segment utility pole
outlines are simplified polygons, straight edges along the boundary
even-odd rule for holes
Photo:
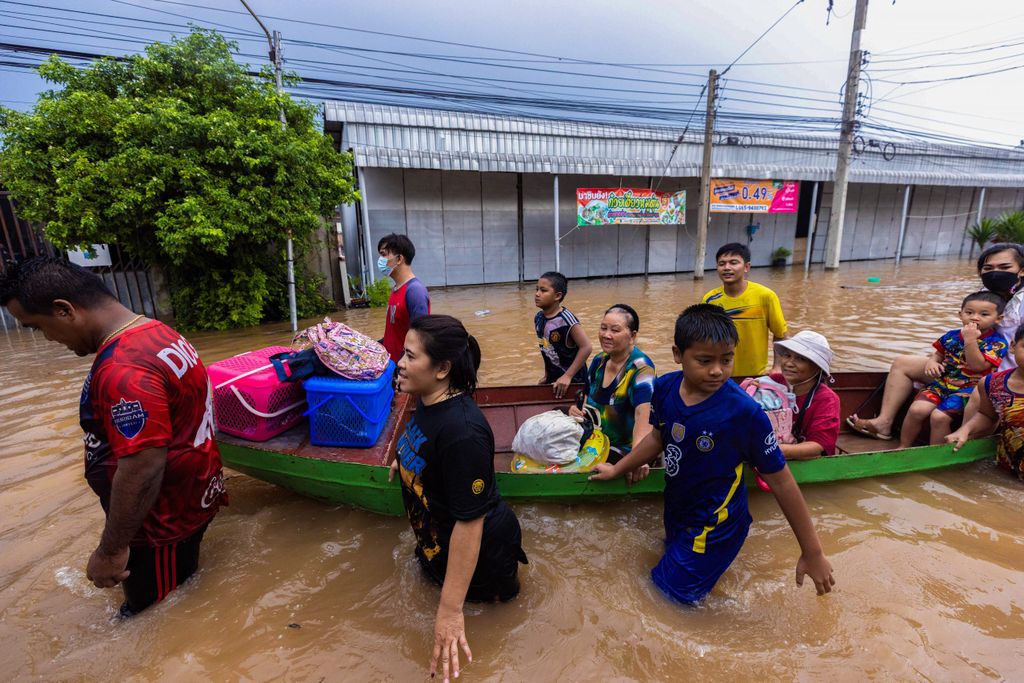
[[[276,86],[279,95],[283,94],[283,57],[281,49],[281,33],[275,30],[271,33],[245,0],[239,0],[257,22],[266,35],[269,46],[269,57],[274,65]],[[287,262],[287,287],[289,302],[290,325],[293,333],[297,331],[297,310],[295,286],[293,243],[291,230],[289,228],[286,246]],[[279,107],[279,119],[283,130],[287,128],[287,123],[283,103]]]
[[[709,73],[707,88],[707,101],[700,192],[699,196],[697,249],[693,275],[694,279],[703,279],[704,275],[710,207],[710,179],[714,125],[716,92],[718,75],[716,70],[712,69]]]
[[[840,138],[834,182],[833,198],[826,243],[825,266],[826,270],[837,270],[839,265],[848,186],[849,163],[856,122],[856,109],[863,52],[860,48],[862,33],[866,24],[868,0],[857,0],[846,84]]]

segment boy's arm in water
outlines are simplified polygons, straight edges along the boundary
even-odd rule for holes
[[[832,567],[823,551],[804,499],[788,467],[787,465],[777,472],[760,474],[770,486],[772,492],[791,527],[801,548],[801,554],[796,567],[796,584],[802,587],[804,574],[813,580],[818,595],[822,595],[831,591],[835,583],[832,573]]]
[[[663,446],[660,432],[653,428],[631,452],[614,465],[607,463],[597,464],[588,480],[612,480],[634,470],[639,467],[648,463],[663,451]]]
[[[998,423],[998,416],[992,403],[985,389],[985,381],[978,383],[973,393],[977,395],[977,411],[958,429],[945,437],[947,442],[953,444],[953,450],[958,451],[971,436],[985,436],[991,434]]]

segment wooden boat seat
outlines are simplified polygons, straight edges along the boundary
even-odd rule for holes
[[[889,441],[884,441],[865,436],[852,431],[844,431],[840,433],[837,443],[837,454],[851,454],[873,452],[898,448],[898,441],[894,439]]]

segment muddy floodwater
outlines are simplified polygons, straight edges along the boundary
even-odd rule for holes
[[[521,597],[506,605],[468,606],[466,624],[474,658],[460,680],[519,681],[745,680],[912,681],[1024,680],[1024,485],[983,462],[957,470],[806,487],[804,493],[839,585],[824,599],[792,581],[799,549],[773,498],[752,494],[752,534],[737,559],[702,607],[686,610],[664,600],[647,577],[662,548],[661,501],[657,498],[596,505],[516,504],[530,564],[523,568]],[[77,398],[90,363],[35,333],[0,330],[0,674],[2,680],[425,681],[438,591],[422,577],[413,554],[414,539],[406,520],[325,505],[229,471],[230,503],[208,529],[199,574],[164,602],[126,623],[114,622],[120,591],[94,589],[83,572],[102,526],[102,509],[84,481]],[[959,300],[980,285],[967,260],[945,262],[844,264],[840,273],[756,269],[752,278],[777,290],[791,329],[814,329],[827,335],[836,351],[835,370],[883,369],[897,352],[926,353],[932,341],[956,324]],[[532,328],[532,286],[503,285],[432,292],[433,310],[460,316],[482,344],[482,384],[536,383],[543,371]],[[713,270],[702,284],[685,275],[572,282],[567,302],[594,341],[601,312],[615,302],[631,303],[641,314],[639,344],[663,372],[671,370],[672,322],[679,311],[717,283]],[[290,339],[284,324],[239,331],[188,335],[206,362]],[[342,312],[335,316],[377,337],[383,329],[383,309]]]

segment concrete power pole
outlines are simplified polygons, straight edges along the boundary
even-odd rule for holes
[[[243,5],[258,23],[266,35],[269,45],[269,56],[274,65],[275,71],[276,89],[279,94],[283,93],[283,61],[281,47],[281,33],[275,30],[271,33],[245,0],[240,0]],[[286,246],[287,262],[287,287],[289,302],[290,325],[293,333],[297,331],[297,311],[294,268],[293,243],[291,230],[289,228]],[[283,129],[287,129],[287,123],[283,103],[279,108],[279,120]]]
[[[710,177],[712,156],[716,92],[718,75],[716,70],[710,70],[707,88],[707,105],[705,125],[702,166],[698,216],[698,234],[693,279],[703,279],[704,275],[710,207]]]
[[[834,182],[834,191],[826,244],[825,265],[826,270],[835,270],[839,268],[841,244],[847,197],[849,164],[856,120],[856,109],[863,52],[860,48],[861,36],[866,24],[868,0],[857,0],[845,91],[840,140]]]

